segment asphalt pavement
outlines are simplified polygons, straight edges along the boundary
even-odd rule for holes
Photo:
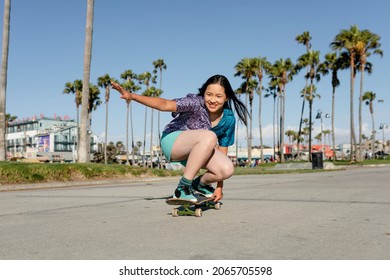
[[[168,178],[87,182],[76,184],[42,184],[14,187],[18,191],[8,191],[5,185],[0,192],[0,260],[153,260],[157,259],[176,260],[235,260],[390,260],[390,166],[359,167],[342,170],[297,174],[234,176],[225,182],[222,210],[206,209],[201,217],[171,217],[171,211],[173,207],[165,203],[165,198],[171,195],[179,178]]]

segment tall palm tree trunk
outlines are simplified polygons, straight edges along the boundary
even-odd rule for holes
[[[363,95],[363,89],[364,71],[365,66],[364,62],[361,66],[360,86],[359,103],[359,153],[357,159],[358,162],[361,162],[363,160],[363,156],[362,137],[362,113]]]
[[[87,0],[87,7],[86,30],[85,40],[84,57],[83,86],[82,95],[82,109],[81,114],[80,133],[79,156],[79,162],[84,163],[89,162],[90,146],[88,142],[88,132],[90,124],[89,117],[89,93],[90,71],[91,65],[92,47],[93,27],[94,5],[94,0]]]
[[[236,124],[236,128],[235,135],[236,133],[235,140],[235,146],[236,144],[235,149],[236,161],[236,165],[239,166],[238,157],[238,145],[239,141],[238,136],[239,125],[239,121],[237,121]]]
[[[107,154],[107,149],[108,133],[108,108],[109,110],[108,106],[108,102],[106,102],[106,108],[105,125],[105,136],[104,153],[104,160],[106,165],[108,163]]]
[[[250,166],[252,163],[252,130],[253,119],[252,117],[249,119],[250,123],[249,131],[248,142],[248,162]],[[252,102],[250,102],[250,116],[252,116],[253,110]]]
[[[312,104],[313,104],[312,100],[309,100],[309,138],[308,151],[309,155],[308,155],[310,163],[312,160]]]
[[[160,111],[158,111],[157,126],[158,124],[158,141],[159,149],[158,153],[159,161],[158,168],[163,169],[162,154],[161,142],[161,138],[160,121]]]
[[[7,82],[8,60],[9,47],[10,25],[10,18],[11,4],[11,0],[5,0],[4,3],[3,31],[2,57],[1,73],[0,80],[0,161],[5,161],[7,157],[6,136],[6,92]]]
[[[153,168],[153,123],[154,119],[153,121],[154,115],[154,110],[152,107],[151,112],[151,127],[150,144],[150,168]]]
[[[304,112],[306,100],[306,92],[308,85],[308,79],[306,79],[305,86],[303,94],[303,99],[302,103],[300,120],[298,132],[297,147],[297,159],[300,160],[300,142],[302,131],[302,127]],[[310,70],[307,70],[307,74],[309,71]]]
[[[276,106],[277,102],[276,101],[277,96],[275,93],[273,96],[273,135],[273,158],[275,161],[276,157],[276,148],[275,150],[276,144],[276,136],[275,138],[276,129],[275,125],[276,119]]]
[[[250,164],[249,160],[251,160],[251,151],[249,139],[250,135],[249,137],[249,129],[247,125],[246,128],[246,132],[247,148],[247,165]],[[248,90],[246,91],[245,100],[245,106],[248,107],[248,103],[249,95]]]
[[[134,137],[133,124],[132,111],[132,107],[131,102],[128,102],[128,106],[130,118],[131,137],[132,156],[132,165],[135,165],[135,148]]]
[[[282,97],[280,105],[281,106],[280,110],[280,162],[283,163],[285,162],[284,155],[284,125],[285,107],[285,91],[283,87],[282,93]]]
[[[311,163],[312,159],[312,114],[313,96],[313,80],[311,80],[310,87],[309,105],[309,146],[308,150],[309,154],[309,160]]]
[[[372,154],[374,157],[375,153],[375,130],[374,113],[372,107],[372,103],[370,103],[370,108],[372,123]]]
[[[279,163],[280,161],[281,140],[280,137],[281,130],[280,127],[280,114],[281,116],[280,110],[281,104],[280,106],[281,100],[281,94],[282,93],[278,92],[277,101],[277,106],[276,104],[277,109],[276,116],[276,131],[277,139],[278,155]]]
[[[162,155],[161,140],[160,122],[160,111],[158,111],[158,118],[157,122],[158,130],[158,141],[159,149],[158,156],[159,158],[158,163],[158,168],[163,169]],[[159,87],[161,93],[162,91],[162,68],[160,68],[160,79],[159,83],[160,85]]]
[[[297,160],[300,160],[300,141],[302,132],[302,128],[303,118],[305,106],[305,97],[306,93],[304,92],[303,100],[302,102],[301,113],[299,127],[298,131],[297,148]]]
[[[335,117],[335,87],[333,87],[332,94],[332,117],[331,121],[332,129],[332,140],[333,154],[333,162],[337,161],[336,160],[336,156],[335,137],[335,125],[334,121]]]
[[[146,135],[147,119],[147,107],[145,107],[145,118],[144,131],[143,148],[143,157],[142,155],[143,163],[143,167],[147,166],[146,165],[145,149],[146,143]]]
[[[76,144],[74,148],[76,152],[75,162],[79,161],[78,160],[78,148],[80,144],[80,109],[78,105],[76,108],[76,112],[77,116],[76,117],[77,127]]]
[[[261,88],[262,90],[262,84],[260,80],[259,91],[259,114],[258,118],[259,126],[260,146],[260,158],[259,163],[262,164],[263,162],[263,156],[264,158],[263,151],[263,142],[262,125],[262,93]]]
[[[350,161],[353,161],[356,156],[355,149],[356,139],[355,135],[354,116],[354,71],[355,65],[354,61],[355,57],[356,56],[352,55],[350,57],[351,62],[350,79],[350,146],[351,144],[350,151]]]
[[[129,105],[130,101],[126,100],[126,165],[129,165]]]

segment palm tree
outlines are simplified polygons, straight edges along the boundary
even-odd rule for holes
[[[346,68],[348,61],[346,61],[345,56],[338,56],[336,52],[332,52],[325,55],[325,62],[321,63],[318,70],[321,74],[325,76],[331,72],[332,76],[331,82],[332,86],[332,105],[331,122],[332,130],[331,128],[332,140],[332,144],[333,154],[336,150],[335,145],[335,97],[336,89],[340,84],[338,77],[338,71]],[[333,156],[333,161],[335,161],[337,157]]]
[[[381,37],[374,33],[372,33],[368,30],[361,30],[361,37],[357,46],[356,52],[357,52],[359,58],[360,68],[359,67],[360,75],[360,84],[359,107],[359,159],[362,160],[362,136],[361,138],[362,132],[362,113],[363,93],[364,71],[366,70],[367,58],[371,55],[370,51],[373,50],[373,53],[378,55],[383,56],[383,51],[380,49],[381,45],[379,41]]]
[[[6,128],[10,125],[8,124],[16,120],[17,118],[17,116],[12,115],[8,113],[5,116],[5,126]]]
[[[321,132],[314,137],[318,142],[320,145],[322,138],[322,132]]]
[[[238,159],[238,150],[239,136],[238,132],[239,132],[240,123],[242,123],[240,119],[236,122],[236,128],[235,134],[236,132],[235,141],[235,150],[236,162],[237,166],[239,164]],[[238,96],[238,97],[241,101],[241,95],[243,92],[242,88],[241,87],[237,89],[236,88],[235,92]]]
[[[357,62],[360,63],[360,67],[361,71],[366,70],[366,51],[369,49],[375,49],[374,53],[381,53],[381,51],[377,49],[380,45],[378,41],[380,37],[376,35],[369,35],[369,31],[360,31],[358,27],[354,24],[349,30],[345,29],[341,30],[340,33],[336,35],[330,46],[333,50],[339,51],[346,50],[349,55],[350,81],[350,143],[351,147],[350,160],[353,161],[355,157],[357,159],[356,151],[355,147],[356,143],[354,120],[354,83],[357,69],[356,66]],[[359,97],[359,107],[360,109],[360,104],[362,97]],[[362,89],[362,77],[361,79],[361,91]],[[373,40],[372,44],[368,43]]]
[[[139,83],[144,85],[146,86],[146,90],[143,93],[143,95],[148,96],[149,92],[150,81],[155,82],[155,75],[153,78],[152,75],[150,72],[147,71],[137,76],[138,77]],[[147,113],[148,107],[145,107],[145,117],[144,130],[143,149],[143,157],[142,155],[143,161],[143,165],[145,168],[146,164],[145,158],[146,138],[147,116]],[[153,117],[153,108],[152,110],[152,115]],[[152,122],[153,122],[153,118],[152,117]],[[151,126],[153,127],[153,123],[152,124]]]
[[[92,116],[92,111],[95,111],[102,103],[102,102],[99,95],[100,95],[100,92],[99,87],[95,85],[90,83],[89,86],[89,95],[88,114],[88,123],[91,124]]]
[[[150,168],[154,167],[153,166],[153,112],[154,110],[152,108],[151,113],[151,126],[150,145]],[[153,86],[151,86],[145,91],[143,95],[152,97],[156,97],[160,95],[160,91]]]
[[[304,45],[305,47],[306,45],[306,51],[308,52],[311,48],[311,44],[310,42],[312,38],[309,32],[310,31],[304,31],[303,33],[297,36],[296,36],[295,40],[299,43]]]
[[[295,39],[298,43],[303,44],[306,48],[306,53],[310,52],[311,47],[311,43],[310,42],[312,38],[309,32],[307,30],[300,35],[298,35]],[[300,136],[302,132],[302,126],[304,111],[306,98],[303,98],[302,103],[301,115],[300,120],[298,134],[297,153],[297,157],[299,160],[300,154],[300,141],[301,137]],[[309,66],[305,66],[307,67],[306,71],[305,82],[305,89],[307,88],[308,84],[308,80],[307,76],[309,72]],[[302,95],[304,96],[307,94],[305,93]]]
[[[92,49],[93,21],[94,11],[94,0],[87,0],[86,28],[84,55],[83,87],[82,96],[82,107],[80,129],[80,138],[78,150],[78,159],[80,163],[85,163],[90,161],[90,151],[89,138],[88,131],[90,130],[89,113],[89,100],[90,90],[89,86],[90,76]]]
[[[363,96],[361,101],[365,101],[366,105],[368,105],[370,111],[372,123],[372,153],[374,156],[375,152],[375,136],[376,132],[375,128],[374,115],[373,101],[375,100],[376,96],[376,95],[374,92],[370,91],[366,91]]]
[[[356,47],[358,43],[357,39],[359,31],[356,26],[352,26],[349,30],[344,29],[340,31],[340,33],[336,35],[333,41],[330,45],[333,50],[340,51],[346,49],[349,54],[350,64],[350,146],[351,144],[350,160],[353,161],[356,156],[355,149],[356,140],[354,122],[354,85],[355,73],[356,69],[355,69]]]
[[[127,100],[126,103],[127,108],[126,113],[126,145],[127,149],[126,158],[126,163],[129,164],[129,160],[128,157],[129,153],[128,149],[129,145],[128,135],[129,135],[128,131],[129,125],[129,117],[130,119],[131,139],[132,145],[131,143],[132,151],[132,163],[134,166],[135,162],[135,157],[134,150],[135,146],[134,141],[133,124],[132,109],[131,102]],[[133,92],[140,90],[139,86],[135,84],[135,80],[137,79],[137,75],[132,72],[132,70],[127,70],[122,73],[120,77],[126,81],[121,85],[128,91]]]
[[[287,136],[289,140],[289,145],[293,145],[293,142],[296,138],[297,140],[297,133],[293,130],[289,129],[291,130],[287,130],[285,133],[286,137]]]
[[[116,149],[116,153],[117,155],[121,155],[123,150],[123,146],[124,146],[122,141],[117,141],[115,144]]]
[[[108,105],[110,97],[111,80],[114,79],[110,77],[109,74],[106,74],[98,78],[98,86],[104,88],[105,90],[105,95],[106,111],[105,128],[104,157],[105,164],[107,164],[107,147],[108,127]]]
[[[274,86],[270,84],[268,88],[267,90],[266,88],[267,94],[265,94],[266,99],[267,98],[272,96],[273,98],[273,127],[273,134],[272,132],[273,138],[273,156],[275,160],[276,156],[275,146],[276,148],[275,131],[276,131],[275,124],[276,105],[277,91],[276,86]]]
[[[304,118],[303,120],[303,124],[304,126],[302,130],[302,134],[304,135],[304,141],[307,142],[308,142],[309,129],[310,125],[309,124],[309,120],[308,118]]]
[[[3,29],[2,59],[1,71],[0,82],[0,161],[6,161],[6,141],[5,137],[6,133],[6,92],[7,82],[8,60],[9,47],[10,27],[10,18],[11,4],[11,0],[5,0],[4,3]]]
[[[75,95],[76,110],[77,118],[77,142],[79,146],[79,107],[81,103],[83,84],[82,80],[76,80],[72,83],[68,81],[65,85],[65,89],[63,91],[64,94],[74,93]],[[91,119],[91,113],[92,111],[97,109],[97,108],[101,103],[100,96],[99,98],[100,91],[98,87],[92,84],[89,84],[89,88],[87,110],[87,117],[88,121],[87,121],[90,125]]]
[[[260,147],[260,164],[263,163],[263,146],[262,125],[262,93],[263,87],[262,83],[263,83],[264,72],[267,73],[269,68],[270,68],[270,64],[265,57],[259,57],[253,59],[256,69],[257,69],[256,74],[258,81],[259,86],[258,86],[256,91],[259,97],[259,106],[258,119],[259,125]]]
[[[374,34],[367,30],[361,30],[355,25],[348,30],[345,29],[340,31],[336,36],[330,46],[335,50],[339,50],[346,49],[349,54],[350,64],[350,117],[351,135],[350,139],[351,145],[351,162],[355,156],[356,160],[361,160],[361,130],[362,120],[361,113],[362,103],[364,72],[367,68],[367,57],[370,55],[369,50],[374,50],[375,54],[383,55],[383,51],[379,49],[381,45],[379,42],[380,36]],[[359,142],[360,146],[359,151],[359,157],[357,157],[354,145],[356,145],[356,140],[353,113],[354,81],[356,74],[356,67],[357,61],[359,64],[359,69],[361,72],[359,101]]]
[[[296,72],[296,70],[290,58],[285,59],[280,59],[275,62],[270,68],[271,82],[277,84],[279,94],[280,102],[280,131],[279,135],[280,139],[280,160],[283,164],[284,160],[284,129],[285,111],[285,107],[286,87],[287,83],[292,80]]]
[[[5,132],[6,132],[9,125],[11,123],[18,118],[16,117],[18,116],[14,116],[8,113],[5,116]],[[7,147],[5,144],[5,158],[6,160],[7,151]]]
[[[307,74],[305,75],[306,79],[310,80],[309,93],[309,99],[308,97],[309,105],[309,123],[310,127],[312,123],[312,108],[314,96],[313,97],[314,87],[314,80],[319,81],[320,77],[318,70],[320,64],[319,51],[310,50],[310,51],[303,55],[298,58],[296,70],[298,71],[304,67],[308,68]],[[311,161],[311,127],[309,128],[309,158]]]
[[[80,122],[79,120],[80,116],[79,112],[79,108],[81,104],[82,94],[82,80],[76,80],[72,83],[68,81],[65,85],[65,89],[63,91],[64,94],[68,94],[72,93],[75,95],[76,113],[76,118],[77,128],[76,139],[74,145],[75,151],[76,149],[76,142],[78,147],[79,143],[80,135]]]
[[[159,59],[155,61],[153,61],[153,64],[155,69],[153,71],[154,74],[157,74],[157,68],[159,71],[159,91],[160,95],[163,93],[162,88],[162,71],[167,69],[167,65],[165,63],[163,59]],[[162,150],[160,144],[161,139],[160,126],[160,111],[158,111],[158,136],[160,149],[159,147],[159,168],[163,168],[162,163]]]
[[[249,79],[249,81],[244,81],[241,85],[239,89],[237,89],[237,92],[242,93],[247,93],[245,97],[246,97],[245,104],[246,108],[248,105],[248,101],[250,104],[249,108],[250,107],[249,113],[252,117],[253,107],[253,101],[254,91],[258,88],[258,84],[257,80],[253,79]],[[252,161],[252,141],[253,137],[252,130],[252,118],[250,118],[250,123],[249,128],[247,125],[246,128],[247,141],[248,153],[248,164],[250,165]]]
[[[246,82],[244,83],[247,90],[248,95],[247,95],[249,98],[250,110],[249,114],[251,115],[249,116],[253,116],[253,103],[254,93],[257,88],[258,88],[258,84],[257,80],[253,79],[250,79],[248,83]],[[249,132],[248,141],[248,153],[250,156],[248,155],[248,164],[252,164],[252,146],[253,135],[252,131],[253,127],[252,122],[253,122],[253,118],[251,117],[250,120]]]
[[[307,118],[303,119],[303,123],[306,127],[302,129],[301,133],[307,136],[308,147],[309,155],[309,161],[311,158],[311,154],[310,156],[311,150],[312,136],[314,120],[313,122],[312,118],[312,105],[315,98],[321,98],[320,94],[317,93],[317,87],[314,85],[308,85],[307,88],[301,90],[302,98],[306,100],[309,104],[309,118]],[[305,130],[305,132],[302,131]]]
[[[329,137],[332,133],[332,131],[328,129],[326,129],[322,131],[324,136],[324,143],[326,146],[326,137],[328,134],[328,141],[330,147],[330,137]]]
[[[69,82],[66,83],[63,92],[65,94],[69,94],[71,93],[75,95],[76,113],[77,126],[79,126],[79,108],[81,104],[82,94],[82,80],[75,80],[73,83]]]
[[[92,122],[92,112],[97,110],[97,109],[102,103],[101,99],[100,98],[100,92],[99,87],[91,83],[89,85],[89,94],[88,115],[87,117],[88,121],[87,142],[87,150],[88,154],[90,154],[91,146],[90,147],[91,139],[91,129],[90,129]]]
[[[256,67],[256,61],[250,58],[244,58],[235,65],[236,72],[234,76],[238,76],[242,77],[245,81],[242,85],[242,90],[247,94],[249,98],[250,114],[252,117],[253,100],[254,96],[254,89],[257,87],[257,82],[251,79],[256,75],[257,68]],[[246,127],[247,131],[247,138],[248,160],[248,164],[251,164],[252,158],[252,123],[253,119],[250,117],[249,132],[248,130],[248,126]],[[256,87],[254,86],[256,82]]]
[[[142,142],[141,141],[137,141],[136,146],[137,144],[138,152],[141,146],[142,148]]]

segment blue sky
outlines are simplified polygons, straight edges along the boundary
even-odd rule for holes
[[[243,79],[234,76],[234,67],[242,58],[262,56],[273,62],[281,58],[290,58],[294,63],[306,49],[295,41],[295,37],[305,31],[309,31],[312,37],[312,48],[321,52],[321,58],[330,51],[329,44],[340,31],[354,25],[380,35],[384,57],[373,56],[369,58],[375,68],[373,74],[366,75],[364,90],[374,91],[383,102],[374,104],[376,127],[381,123],[390,123],[388,83],[389,75],[390,35],[389,2],[384,0],[358,1],[336,1],[282,0],[278,1],[232,0],[159,0],[141,1],[119,0],[109,1],[95,0],[91,81],[96,84],[98,77],[107,73],[117,78],[128,68],[137,73],[153,70],[153,61],[162,58],[168,66],[163,75],[163,97],[169,99],[196,92],[210,75],[222,74],[228,77],[233,87],[237,89]],[[83,78],[83,60],[86,6],[86,1],[78,0],[56,1],[50,0],[12,1],[11,14],[11,29],[7,93],[7,112],[22,118],[42,114],[46,116],[63,115],[76,116],[74,96],[61,94],[66,82]],[[341,84],[336,93],[336,139],[338,143],[349,142],[349,72],[341,72],[340,76]],[[303,72],[286,86],[286,129],[297,130],[302,102],[299,93],[305,84]],[[109,107],[109,141],[125,141],[126,107],[124,101],[118,98],[118,92],[112,91]],[[325,113],[331,113],[331,91],[330,76],[325,76],[317,86],[321,98],[314,101],[313,111],[320,109]],[[272,145],[272,99],[265,99],[263,112],[264,144]],[[105,127],[105,106],[101,106],[93,114],[92,131],[103,139]],[[143,140],[144,106],[134,103],[135,141]],[[367,106],[363,106],[364,134],[369,135],[371,130],[371,119]],[[256,109],[254,111],[253,137],[255,146],[259,144],[259,138]],[[161,128],[172,119],[169,113],[161,113]],[[244,129],[241,129],[238,145],[245,146]],[[355,86],[356,112],[359,86],[358,81]],[[330,129],[330,119],[324,119],[324,129]],[[314,125],[317,134],[321,127],[317,119]],[[384,131],[386,139],[390,139],[390,128]],[[258,108],[256,97],[254,108]],[[355,118],[356,130],[358,122]]]

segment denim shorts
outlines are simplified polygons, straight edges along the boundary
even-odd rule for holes
[[[165,156],[168,160],[168,161],[172,162],[171,157],[171,153],[173,145],[177,138],[183,131],[175,131],[168,134],[163,134],[160,142],[162,151]],[[179,161],[181,164],[185,166],[187,161],[188,160],[183,160],[185,161]]]

